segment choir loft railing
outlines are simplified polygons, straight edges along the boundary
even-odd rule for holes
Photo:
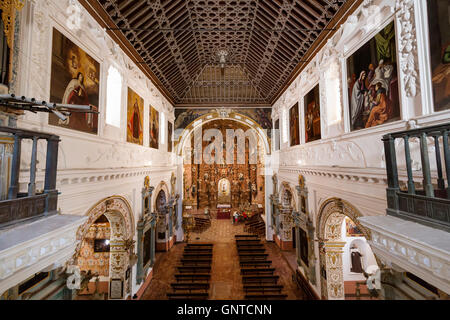
[[[403,218],[436,228],[450,232],[450,153],[448,140],[450,128],[450,124],[445,124],[384,135],[382,139],[384,143],[386,162],[386,168],[388,181],[387,196],[387,214]],[[420,143],[420,154],[423,182],[423,190],[417,189],[414,181],[410,145],[410,140],[414,138],[418,138]],[[395,144],[395,139],[402,139],[403,141],[406,164],[407,178],[407,186],[406,190],[401,190],[399,183]],[[430,167],[430,162],[428,142],[430,140],[434,142],[434,148],[436,164],[436,175],[432,177],[432,173]],[[442,141],[442,148],[444,163],[442,163],[441,145],[439,141]],[[437,178],[436,182],[433,186],[433,178]]]
[[[58,191],[56,189],[56,183],[59,137],[55,135],[14,128],[0,126],[0,132],[5,133],[12,134],[14,141],[13,152],[11,164],[10,181],[8,190],[7,199],[0,201],[0,228],[28,219],[49,215],[56,214],[57,210]],[[30,168],[30,177],[27,192],[19,192],[19,179],[21,160],[22,140],[32,140],[32,146]],[[46,140],[47,144],[44,189],[40,192],[36,192],[36,172],[38,145],[38,140]]]

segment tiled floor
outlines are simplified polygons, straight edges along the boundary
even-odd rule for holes
[[[210,299],[215,300],[240,300],[244,298],[239,263],[235,241],[235,234],[244,234],[243,229],[243,225],[232,225],[230,220],[219,220],[213,219],[210,228],[201,234],[191,234],[191,242],[206,242],[214,244],[211,277]],[[174,281],[175,267],[182,253],[185,244],[181,243],[176,245],[167,253],[161,254],[154,267],[154,276],[149,286],[143,295],[142,299],[147,300],[151,300],[166,299],[166,294],[170,289],[170,283]],[[273,263],[273,267],[276,268],[276,274],[280,276],[279,283],[285,286],[284,293],[288,295],[288,299],[293,300],[302,299],[302,294],[292,279],[293,271],[288,262],[275,243],[266,243],[266,247],[269,258]]]

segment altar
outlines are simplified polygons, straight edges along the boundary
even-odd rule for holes
[[[217,207],[217,214],[216,218],[219,219],[230,219],[231,215],[231,205],[229,204],[218,204]]]

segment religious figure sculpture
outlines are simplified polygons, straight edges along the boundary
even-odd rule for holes
[[[363,273],[365,271],[363,271],[361,259],[362,255],[359,250],[356,246],[352,246],[350,250],[351,254],[351,262],[352,264],[351,268],[351,272],[359,273]]]

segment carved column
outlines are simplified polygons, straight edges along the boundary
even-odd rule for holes
[[[345,246],[345,242],[338,241],[334,242],[329,241],[325,243],[325,257],[326,263],[327,285],[328,300],[345,300],[344,282],[343,275],[343,259],[342,261],[343,252],[342,248]]]

